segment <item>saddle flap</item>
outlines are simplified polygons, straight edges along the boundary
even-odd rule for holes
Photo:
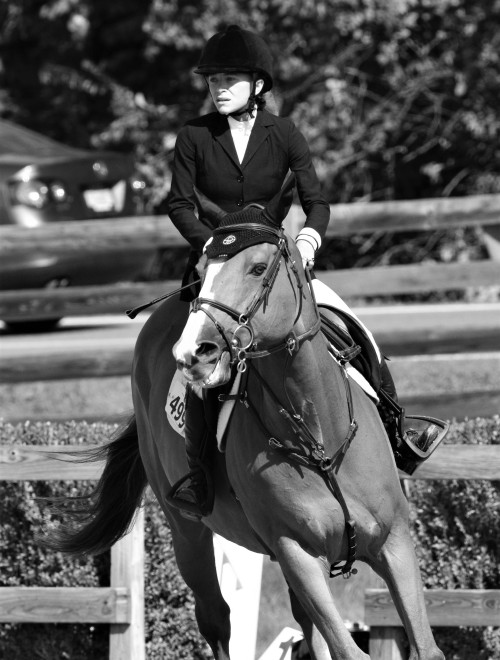
[[[348,362],[365,378],[376,393],[380,391],[381,381],[381,368],[380,361],[372,342],[359,325],[349,316],[337,308],[333,309],[325,306],[319,306],[322,325],[321,329],[328,341],[338,350],[344,353]],[[338,316],[345,328],[333,319]],[[326,314],[333,314],[333,318]]]

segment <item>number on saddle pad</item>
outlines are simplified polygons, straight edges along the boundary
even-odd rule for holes
[[[186,408],[185,404],[186,390],[186,381],[180,372],[176,371],[172,380],[167,397],[165,409],[169,423],[176,432],[183,437],[185,436],[185,422]]]

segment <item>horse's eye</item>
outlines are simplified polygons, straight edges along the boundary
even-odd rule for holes
[[[258,277],[264,274],[266,270],[266,264],[260,263],[258,263],[253,266],[250,272],[251,275]]]

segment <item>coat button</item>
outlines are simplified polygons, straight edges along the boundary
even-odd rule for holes
[[[237,181],[240,183],[242,183],[244,180],[244,176],[241,175],[237,177]]]
[[[240,201],[239,199],[236,205],[239,207],[243,205],[243,200],[240,199]]]

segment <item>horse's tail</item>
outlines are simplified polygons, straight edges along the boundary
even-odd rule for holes
[[[123,431],[112,441],[102,448],[89,450],[81,460],[89,461],[106,460],[102,475],[95,489],[90,495],[82,497],[66,497],[54,499],[51,502],[56,512],[61,514],[68,521],[49,531],[39,539],[43,545],[55,550],[74,555],[94,555],[104,552],[128,532],[142,501],[147,482],[145,470],[139,454],[137,424],[134,416]]]

